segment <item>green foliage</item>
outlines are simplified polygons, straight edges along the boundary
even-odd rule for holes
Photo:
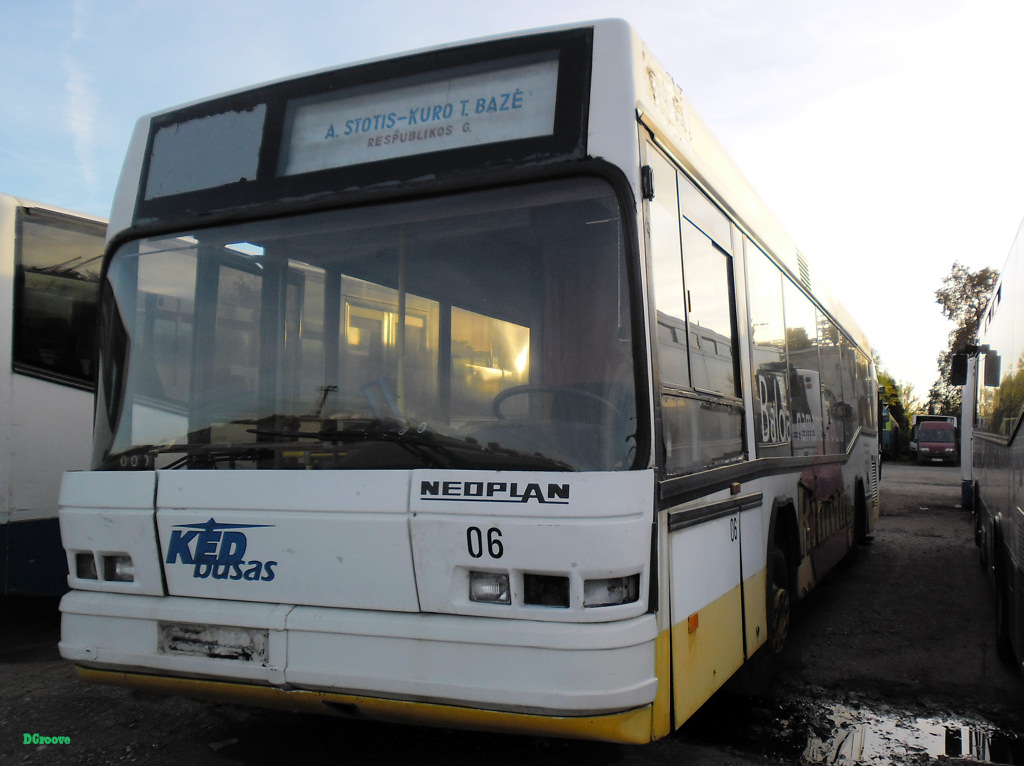
[[[961,348],[974,339],[978,325],[987,305],[989,295],[998,277],[998,272],[987,267],[977,272],[972,272],[960,263],[955,261],[949,275],[943,279],[944,287],[936,291],[936,299],[944,316],[954,322],[956,326],[950,334],[950,348]]]
[[[875,354],[875,366],[878,371],[878,382],[881,389],[880,396],[882,404],[888,408],[889,413],[898,427],[898,441],[893,457],[904,458],[909,452],[909,442],[912,418],[921,408],[919,401],[913,392],[913,386],[909,383],[896,381],[887,370],[882,369],[881,360]]]
[[[814,343],[808,336],[806,328],[802,327],[786,327],[787,343],[790,351],[806,350],[812,347]]]
[[[903,394],[903,387],[886,370],[878,372],[878,382],[881,388],[881,399],[883,404],[889,408],[890,415],[895,419],[902,430],[908,425],[908,416]]]

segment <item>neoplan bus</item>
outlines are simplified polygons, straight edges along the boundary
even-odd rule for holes
[[[853,321],[817,282],[806,262],[630,27],[616,20],[428,50],[272,83],[145,117],[138,123],[114,204],[101,290],[98,393],[92,470],[64,477],[61,521],[74,589],[64,600],[61,652],[89,679],[177,693],[398,721],[631,742],[649,742],[678,726],[751,657],[785,642],[790,608],[873,527],[878,513],[876,385],[867,342]]]
[[[976,537],[982,563],[988,573],[996,594],[996,630],[998,655],[1006,662],[1024,671],[1024,505],[1024,493],[1020,481],[1024,442],[1020,434],[1022,414],[1024,410],[1024,339],[1019,330],[1024,321],[1024,228],[1022,224],[999,277],[989,297],[987,308],[980,322],[978,344],[968,365],[965,395],[964,481],[972,486],[965,488],[964,497],[973,501]],[[968,417],[975,407],[973,427],[968,437]],[[967,462],[969,445],[973,445],[973,461]]]
[[[105,233],[105,221],[0,193],[0,305],[6,307],[0,318],[0,356],[5,360],[0,393],[0,594],[57,595],[66,592],[68,570],[58,526],[58,494],[63,471],[89,468],[92,446],[93,376],[98,288]]]

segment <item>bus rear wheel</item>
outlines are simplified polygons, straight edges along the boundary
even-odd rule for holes
[[[770,599],[769,604],[769,628],[768,643],[772,654],[780,654],[788,637],[792,603],[789,587],[788,566],[785,555],[780,546],[776,545],[772,547],[771,570],[771,586],[769,590]]]

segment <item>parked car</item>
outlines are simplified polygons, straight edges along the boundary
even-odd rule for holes
[[[959,463],[959,451],[957,443],[957,435],[954,423],[946,421],[928,421],[919,424],[917,428],[917,463]]]

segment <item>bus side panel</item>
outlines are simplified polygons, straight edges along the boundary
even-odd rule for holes
[[[1011,513],[1012,519],[1008,542],[1011,548],[1008,554],[1009,568],[1007,575],[1009,583],[1009,607],[1011,614],[1011,641],[1018,669],[1024,672],[1024,512],[1018,504]]]
[[[0,592],[11,595],[55,596],[67,592],[67,564],[62,546],[58,518],[54,518],[4,524],[0,529]]]
[[[767,641],[767,630],[766,587],[767,569],[766,560],[767,550],[764,542],[767,537],[767,526],[769,522],[765,515],[771,511],[771,503],[742,513],[740,522],[742,555],[743,601],[745,641],[745,654],[748,659]]]
[[[680,727],[744,662],[743,632],[743,609],[740,570],[739,515],[735,513],[683,528],[671,533],[669,539],[671,603],[674,724]]]
[[[0,595],[7,592],[8,559],[10,510],[10,465],[6,456],[10,454],[12,439],[10,422],[12,391],[11,378],[12,328],[13,282],[16,202],[12,197],[0,194],[0,306],[5,307],[0,314],[0,359],[4,360],[4,368],[0,372]]]
[[[94,395],[90,392],[14,373],[12,380],[11,448],[10,453],[12,482],[10,492],[12,522],[46,518],[55,519],[58,511],[58,498],[62,475],[66,471],[86,470],[89,466],[92,444],[92,419]],[[48,432],[40,433],[39,428],[47,428]]]
[[[10,375],[10,402],[9,419],[4,429],[7,433],[6,468],[9,472],[9,484],[3,498],[3,521],[7,522],[3,548],[5,576],[0,584],[3,593],[33,595],[60,595],[67,591],[67,568],[57,520],[59,488],[63,471],[87,468],[90,455],[93,401],[93,393],[14,373]]]

